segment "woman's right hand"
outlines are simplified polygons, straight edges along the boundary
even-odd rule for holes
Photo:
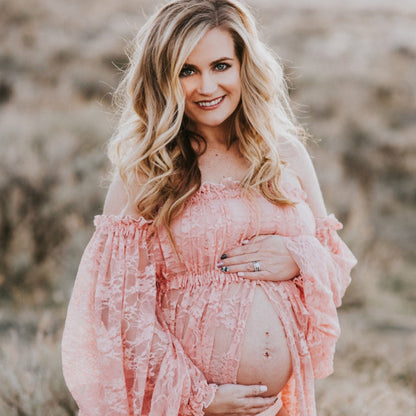
[[[276,397],[262,397],[261,395],[267,390],[266,386],[254,385],[225,384],[219,386],[212,402],[204,411],[206,416],[239,416],[243,415],[247,416],[252,415],[257,415],[271,406],[272,406],[276,399]]]

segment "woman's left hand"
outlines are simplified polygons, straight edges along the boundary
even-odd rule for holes
[[[288,251],[284,243],[284,237],[277,235],[263,235],[245,241],[242,246],[233,249],[223,254],[216,266],[225,273],[236,273],[241,277],[256,280],[278,281],[289,280],[299,275],[299,268]]]

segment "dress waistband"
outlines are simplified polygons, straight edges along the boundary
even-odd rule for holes
[[[179,273],[171,276],[167,276],[160,281],[160,290],[183,289],[190,289],[203,286],[215,286],[222,287],[227,284],[234,282],[241,282],[245,280],[237,275],[237,273],[225,273],[219,270],[209,270],[201,272],[191,272]]]

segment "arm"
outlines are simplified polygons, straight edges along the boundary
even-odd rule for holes
[[[156,283],[154,266],[149,262],[147,248],[148,224],[143,218],[115,217],[117,210],[125,215],[131,215],[126,199],[117,184],[113,184],[106,201],[104,215],[95,218],[96,230],[82,257],[68,311],[62,343],[62,355],[64,375],[69,388],[80,408],[80,415],[85,416],[99,415],[124,416],[131,414],[168,415],[202,415],[204,402],[214,396],[216,386],[207,384],[204,376],[185,354],[181,345],[163,326],[156,318]]]
[[[303,235],[285,239],[285,245],[300,268],[299,277],[294,279],[299,289],[303,301],[309,313],[309,322],[306,337],[311,355],[315,376],[319,378],[329,375],[332,371],[332,363],[335,345],[340,333],[336,309],[340,306],[342,297],[351,280],[350,272],[357,260],[336,232],[343,227],[332,214],[328,217],[317,177],[310,158],[302,144],[298,143],[294,147],[290,161],[291,167],[295,172],[306,194],[306,201],[310,207],[315,217],[315,235]]]
[[[342,224],[337,220],[333,214],[328,216],[315,170],[310,157],[303,145],[299,142],[294,145],[294,149],[290,161],[292,169],[294,170],[306,195],[306,201],[310,207],[315,218],[315,234],[314,243],[318,242],[323,251],[323,258],[334,273],[329,283],[333,296],[333,300],[336,307],[340,306],[342,297],[351,280],[350,275],[351,268],[356,264],[356,259],[348,248],[338,235],[337,231],[342,229]],[[306,266],[295,252],[294,247],[289,250],[301,269],[301,275]],[[296,281],[301,284],[302,277]],[[305,238],[305,243],[308,238],[307,236],[299,236]]]

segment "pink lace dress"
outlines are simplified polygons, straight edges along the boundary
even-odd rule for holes
[[[153,232],[147,220],[127,217],[99,216],[95,218],[96,230],[83,255],[68,310],[62,345],[63,367],[66,382],[80,409],[80,416],[203,415],[203,408],[213,398],[217,384],[236,383],[242,337],[255,289],[261,286],[283,325],[292,363],[292,376],[282,392],[282,401],[290,416],[315,416],[314,380],[331,374],[335,344],[340,332],[336,310],[350,281],[349,272],[357,261],[335,232],[342,227],[333,215],[319,219],[315,218],[306,202],[306,196],[296,178],[287,169],[282,176],[282,185],[289,197],[298,203],[293,206],[275,206],[259,194],[252,198],[242,190],[238,183],[229,179],[220,184],[204,183],[171,225],[180,257],[173,251],[164,228]],[[215,266],[222,253],[260,234],[278,234],[284,237],[286,246],[300,267],[300,275],[291,281],[273,282],[247,280],[231,273],[224,273]],[[215,336],[219,328],[223,335],[221,341]]]

